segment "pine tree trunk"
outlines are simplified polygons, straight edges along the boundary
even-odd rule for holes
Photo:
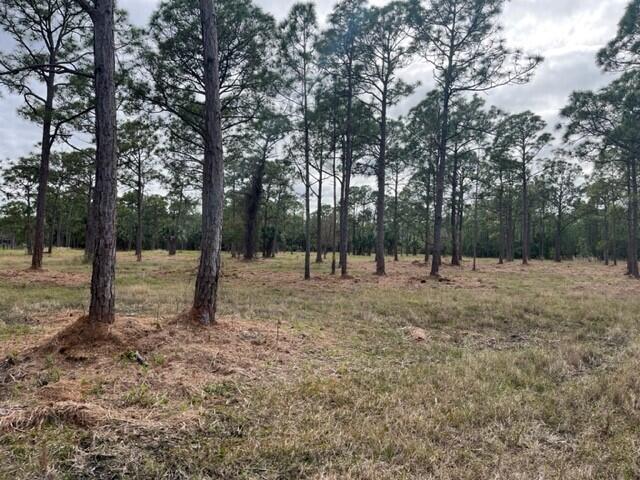
[[[450,220],[451,232],[451,245],[452,249],[451,256],[451,265],[456,266],[460,266],[458,249],[459,249],[457,234],[457,222],[458,218],[457,207],[458,170],[458,157],[457,146],[453,154],[452,180],[451,187],[452,187],[451,200],[451,216]]]
[[[114,0],[95,0],[95,9],[92,15],[94,30],[95,82],[96,100],[96,170],[94,194],[94,224],[93,235],[94,247],[89,320],[92,324],[111,324],[115,319],[115,293],[114,289],[116,254],[116,232],[115,228],[117,180],[117,147],[115,81]]]
[[[202,238],[200,259],[194,294],[194,300],[191,314],[193,319],[204,325],[214,324],[217,305],[217,294],[221,259],[220,252],[221,248],[224,199],[223,180],[224,175],[221,124],[221,107],[220,103],[218,45],[214,0],[199,0],[203,47],[205,80],[205,103],[203,140],[205,148],[204,160],[202,204]]]
[[[396,170],[395,175],[394,195],[393,218],[393,254],[395,262],[399,261],[398,254],[398,238],[399,234],[398,215],[399,174],[398,170]]]
[[[321,157],[319,164],[318,192],[317,199],[316,226],[317,231],[316,234],[316,263],[323,263],[322,232],[322,198],[323,176],[323,169],[322,152]]]
[[[504,190],[501,179],[500,187],[498,194],[498,206],[499,228],[500,232],[499,233],[500,242],[499,243],[499,264],[503,264],[506,252],[506,232],[505,225],[504,202]]]
[[[42,264],[44,247],[46,208],[46,202],[50,165],[50,159],[52,143],[51,132],[51,128],[53,112],[53,103],[55,92],[55,72],[51,66],[46,77],[46,97],[44,105],[44,112],[41,146],[41,158],[38,179],[38,189],[36,203],[36,213],[33,243],[31,269],[38,270],[42,269]],[[51,55],[49,59],[50,64],[54,64],[56,61],[55,55]]]
[[[442,113],[440,139],[438,147],[438,158],[436,176],[436,184],[434,216],[434,228],[433,257],[430,275],[435,277],[439,276],[439,269],[441,264],[442,250],[442,229],[443,217],[444,187],[446,167],[447,147],[447,140],[449,128],[449,107],[450,93],[446,85],[443,94],[443,106]]]
[[[613,265],[617,267],[617,248],[616,229],[617,221],[615,210],[611,213],[611,229],[612,233],[611,240],[611,254],[613,258]]]
[[[604,259],[604,263],[607,267],[609,265],[610,245],[610,236],[609,225],[608,210],[608,206],[605,202],[604,209],[604,230],[605,242],[603,255]]]
[[[379,153],[376,164],[377,183],[376,214],[376,238],[375,242],[376,262],[376,275],[382,276],[386,274],[385,269],[385,226],[384,222],[385,206],[386,172],[386,159],[387,111],[386,84],[382,96],[382,105],[380,127],[380,134]]]
[[[332,253],[331,274],[336,275],[336,261],[337,239],[337,171],[336,166],[337,144],[334,138],[333,150],[332,172],[333,176],[333,200],[332,223]],[[335,139],[335,130],[334,132],[334,137]],[[334,125],[334,131],[335,129],[335,123]]]
[[[527,266],[530,255],[529,250],[529,209],[528,188],[528,184],[525,161],[523,158],[522,167],[522,239],[522,263]]]
[[[540,238],[540,260],[543,261],[545,260],[545,213],[546,205],[543,204],[540,222],[541,220],[541,224],[540,231],[541,229]]]
[[[507,219],[506,223],[507,229],[507,241],[506,245],[507,251],[507,262],[514,262],[514,233],[513,206],[513,199],[510,193],[509,195],[507,206]]]
[[[562,258],[561,251],[561,241],[562,219],[562,210],[563,209],[559,208],[557,214],[556,222],[555,241],[555,253],[554,258],[555,262],[561,262]]]
[[[631,184],[630,226],[629,243],[629,261],[630,275],[636,278],[640,278],[640,273],[638,267],[638,243],[637,239],[638,231],[638,195],[637,172],[637,160],[632,157],[631,162],[630,182]]]
[[[33,230],[32,213],[32,196],[30,192],[26,195],[27,209],[26,222],[24,226],[24,233],[27,250],[27,255],[32,255],[33,249],[32,250],[34,234]]]
[[[266,163],[266,145],[261,158],[252,178],[246,207],[246,217],[244,249],[244,260],[254,260],[256,257],[256,246],[257,226],[258,214],[263,195],[263,180]]]
[[[141,178],[141,164],[139,161],[138,168],[137,200],[137,217],[136,240],[136,258],[137,262],[141,262],[142,260],[143,227],[143,220],[142,216],[143,212],[143,195],[144,195]]]
[[[458,254],[458,258],[459,264],[462,264],[463,258],[463,232],[464,210],[464,195],[463,182],[461,182],[459,192],[458,220],[457,225],[457,234]]]
[[[479,167],[478,165],[476,172],[475,186],[474,205],[474,210],[473,214],[474,216],[473,223],[474,221],[473,230],[473,265],[472,270],[475,271],[477,270],[477,254],[478,232],[479,228],[478,205],[479,183]]]
[[[181,216],[182,208],[182,200],[183,202],[182,193],[181,189],[178,199],[177,211],[174,220],[173,227],[173,231],[169,237],[168,248],[168,256],[175,256],[177,252],[177,244],[178,236],[180,229]]]
[[[310,225],[311,221],[310,202],[310,191],[311,187],[310,180],[310,140],[309,129],[307,88],[306,67],[306,59],[305,62],[303,81],[303,109],[304,139],[305,175],[304,181],[305,183],[305,220],[304,224],[305,242],[304,280],[310,280],[311,237]]]
[[[351,179],[353,152],[353,82],[352,65],[348,64],[349,73],[348,78],[346,124],[346,143],[345,147],[340,212],[340,259],[341,277],[348,277],[348,266],[347,262],[349,229],[348,228],[349,206],[350,183]]]

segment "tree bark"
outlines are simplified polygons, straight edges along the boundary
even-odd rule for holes
[[[33,240],[34,236],[33,233],[32,210],[32,193],[28,192],[26,196],[27,208],[26,222],[24,226],[24,233],[27,250],[27,255],[32,255],[33,251]]]
[[[562,221],[562,209],[560,206],[558,209],[556,221],[555,244],[554,261],[560,263],[562,259],[561,252],[561,243]]]
[[[394,188],[394,195],[393,218],[393,254],[395,262],[399,261],[398,254],[398,238],[399,234],[398,215],[399,174],[399,169],[395,171]]]
[[[472,270],[475,271],[477,270],[477,252],[478,232],[479,228],[478,207],[479,181],[479,164],[476,170],[475,188],[474,203],[474,209],[473,216],[474,214],[473,237],[473,263]]]
[[[115,77],[114,0],[95,0],[95,7],[91,15],[94,26],[95,88],[96,96],[96,172],[95,176],[93,238],[94,244],[89,321],[93,324],[109,324],[115,321],[115,293],[114,288],[116,256],[116,232],[115,228],[117,181],[117,147]]]
[[[306,64],[306,58],[304,62],[303,87],[303,109],[304,139],[305,175],[304,181],[305,183],[305,223],[304,227],[305,237],[305,252],[304,275],[304,280],[310,280],[311,237],[310,226],[311,221],[310,202],[310,143],[308,111],[307,73]]]
[[[376,275],[382,276],[386,274],[385,269],[385,226],[384,222],[385,210],[386,169],[386,146],[387,124],[387,102],[386,83],[382,95],[380,127],[380,136],[379,153],[376,164],[377,182],[376,217]]]
[[[631,160],[630,183],[631,187],[630,206],[629,258],[629,272],[632,277],[636,278],[640,278],[640,273],[638,267],[638,242],[637,238],[638,230],[638,194],[637,171],[637,160],[633,157]]]
[[[604,230],[605,242],[603,255],[604,259],[604,263],[607,267],[609,265],[610,245],[609,217],[608,212],[608,205],[605,201],[604,210]]]
[[[214,324],[217,305],[217,293],[220,269],[224,195],[223,182],[224,175],[221,124],[221,112],[219,82],[218,42],[214,0],[199,0],[203,47],[205,80],[205,102],[203,139],[205,148],[204,160],[202,204],[202,238],[200,259],[191,314],[193,319],[204,325]]]
[[[464,210],[464,181],[462,178],[460,182],[459,195],[458,217],[457,228],[457,236],[458,254],[458,258],[459,264],[462,264],[463,258],[463,232]]]
[[[451,216],[450,220],[451,230],[451,244],[452,248],[451,257],[451,265],[456,266],[460,266],[458,249],[459,249],[458,241],[457,222],[458,218],[457,207],[458,170],[458,152],[456,147],[453,154],[453,162],[451,188],[452,186],[451,201]]]
[[[436,176],[436,184],[434,216],[434,239],[433,258],[431,268],[430,275],[435,277],[439,276],[439,270],[441,262],[442,248],[442,231],[443,213],[444,191],[444,184],[446,167],[447,141],[449,126],[449,111],[450,95],[448,86],[445,86],[444,92],[440,140],[438,147],[438,158]]]
[[[529,210],[528,187],[528,182],[526,168],[526,161],[523,157],[521,174],[522,184],[522,264],[527,266],[530,255],[529,250]]]
[[[501,174],[500,181],[500,185],[498,195],[498,206],[499,228],[499,264],[503,264],[506,253],[506,234],[505,225],[504,202],[504,188]]]
[[[337,239],[337,171],[336,166],[337,144],[335,137],[335,122],[334,124],[334,133],[333,156],[332,168],[333,180],[333,200],[332,223],[332,253],[331,274],[336,275],[336,261]]]
[[[266,145],[253,176],[247,201],[246,214],[244,260],[254,260],[256,256],[256,230],[259,208],[263,195],[263,180],[266,161]],[[266,245],[263,245],[264,251],[266,254]]]
[[[510,191],[509,194],[506,213],[507,214],[506,221],[507,232],[506,243],[506,258],[508,262],[514,262],[514,231],[513,208],[513,198]]]
[[[323,175],[323,167],[322,152],[321,152],[318,172],[319,172],[317,201],[316,224],[317,233],[316,240],[316,263],[323,263],[322,232],[322,197]]]
[[[349,230],[348,229],[349,205],[350,184],[352,167],[353,143],[353,84],[352,61],[350,59],[348,68],[349,72],[348,76],[346,121],[344,162],[342,184],[340,212],[340,260],[341,276],[344,277],[348,276],[348,267],[347,263]]]
[[[142,216],[143,212],[143,207],[144,195],[142,179],[142,160],[138,158],[137,187],[137,215],[136,238],[136,258],[137,262],[141,262],[142,260],[143,225],[143,220]]]
[[[168,256],[175,256],[177,251],[177,244],[178,236],[180,229],[182,206],[183,199],[182,186],[178,198],[177,212],[176,213],[173,226],[173,231],[169,238],[168,247]]]
[[[44,112],[41,145],[41,158],[38,179],[38,187],[36,203],[36,213],[31,266],[32,270],[38,270],[42,269],[42,264],[44,247],[46,206],[46,202],[50,165],[50,159],[52,143],[51,132],[51,128],[53,113],[53,104],[55,92],[55,72],[53,67],[50,67],[46,77],[46,97],[44,105]],[[52,65],[56,62],[55,55],[51,54],[48,62]]]

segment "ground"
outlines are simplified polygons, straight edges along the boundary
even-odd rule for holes
[[[42,273],[28,272],[29,258],[21,252],[0,252],[0,478],[283,479],[587,479],[640,478],[640,283],[625,277],[623,268],[583,262],[496,265],[494,260],[481,260],[478,271],[445,266],[443,281],[426,280],[427,270],[415,256],[388,263],[389,276],[377,278],[372,257],[351,258],[353,279],[343,280],[329,276],[329,262],[315,266],[312,281],[302,281],[302,256],[290,254],[250,263],[224,258],[219,325],[208,329],[190,325],[178,319],[190,303],[197,257],[195,253],[146,252],[142,264],[130,253],[118,254],[118,316],[110,341],[77,346],[61,333],[87,311],[89,268],[78,251],[55,250]]]

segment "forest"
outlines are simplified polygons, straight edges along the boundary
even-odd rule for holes
[[[638,179],[640,139],[640,0],[627,1],[611,37],[589,59],[608,82],[594,90],[574,89],[558,112],[512,111],[491,102],[496,91],[524,92],[547,62],[541,53],[513,43],[504,35],[505,0],[300,1],[275,14],[258,0],[157,0],[144,23],[132,20],[126,0],[2,0],[0,7],[0,104],[39,138],[26,155],[0,151],[0,478],[312,478],[317,479],[640,478],[640,446]]]

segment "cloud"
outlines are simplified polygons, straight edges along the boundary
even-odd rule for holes
[[[541,54],[546,58],[529,85],[504,87],[487,94],[487,102],[513,112],[531,110],[541,115],[552,125],[557,121],[558,110],[562,107],[573,90],[598,88],[610,81],[612,77],[601,72],[595,65],[595,52],[615,35],[617,24],[623,13],[627,0],[512,0],[505,5],[502,21],[508,45],[521,48],[527,52]],[[32,150],[39,137],[37,126],[18,118],[16,111],[21,99],[5,93],[4,97],[0,97],[0,158],[13,157],[26,154]],[[393,111],[395,115],[407,112],[433,84],[432,73],[426,65],[417,63],[403,71],[403,76],[410,81],[421,81],[422,85],[413,97],[403,100]],[[160,0],[119,0],[119,6],[128,12],[132,21],[140,26],[146,22]],[[280,20],[284,17],[296,0],[254,0]],[[317,5],[318,14],[323,20],[337,2],[333,0],[318,0]],[[0,50],[8,46],[7,39],[0,34]],[[389,0],[371,0],[371,4],[382,5]]]

